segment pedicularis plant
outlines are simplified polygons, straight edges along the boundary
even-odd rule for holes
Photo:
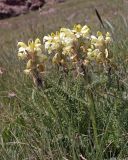
[[[51,33],[51,35],[44,36],[42,45],[41,42],[38,38],[34,41],[30,40],[28,41],[28,45],[22,42],[18,42],[19,49],[18,54],[19,58],[27,61],[26,69],[23,71],[27,74],[32,76],[35,84],[39,87],[43,87],[43,80],[40,74],[45,71],[45,63],[48,59],[53,61],[51,62],[58,66],[63,68],[63,71],[72,69],[72,68],[76,70],[78,75],[82,75],[85,81],[85,85],[90,86],[93,82],[96,76],[100,77],[104,73],[108,72],[111,66],[111,62],[112,56],[109,51],[109,46],[112,40],[110,33],[108,32],[104,35],[98,31],[96,35],[92,35],[90,28],[87,26],[81,26],[80,24],[73,26],[73,29],[66,28],[62,28],[55,33]],[[88,87],[85,98],[87,100],[88,108],[90,114],[90,118],[92,122],[93,133],[94,137],[95,147],[97,155],[96,159],[99,159],[99,154],[102,149],[98,137],[96,122],[95,113],[95,104],[92,90],[94,88]]]
[[[34,80],[34,82],[39,75],[40,77],[40,73],[45,71],[45,63],[47,59],[48,56],[52,57],[52,62],[57,65],[67,69],[74,68],[74,66],[78,73],[78,75],[82,68],[82,70],[81,75],[82,73],[85,77],[84,68],[88,68],[89,66],[94,65],[97,69],[97,66],[101,65],[105,67],[110,61],[110,57],[108,47],[111,41],[112,41],[110,33],[108,31],[105,36],[100,32],[98,31],[96,36],[91,34],[91,31],[89,27],[85,25],[86,26],[82,26],[79,24],[74,26],[72,30],[67,28],[61,28],[60,31],[55,32],[57,33],[51,33],[51,35],[45,36],[44,36],[43,40],[43,44],[41,44],[41,41],[37,38],[35,41],[31,40],[28,41],[28,45],[22,42],[18,42],[18,46],[19,48],[18,53],[18,57],[23,60],[27,61],[26,69],[23,71],[27,74],[31,74],[33,76]]]

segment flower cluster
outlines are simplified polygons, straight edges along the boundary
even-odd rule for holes
[[[76,53],[79,47],[80,40],[81,38],[86,39],[88,38],[90,33],[90,29],[86,26],[82,27],[81,25],[78,25],[74,26],[73,30],[71,30],[67,28],[61,28],[59,32],[53,33],[50,35],[44,37],[43,40],[46,52],[47,50],[48,52],[48,53],[53,55],[53,63],[60,64],[66,62],[68,62],[73,61],[77,59],[77,53]]]
[[[18,54],[19,58],[28,60],[27,61],[27,65],[25,70],[25,73],[30,73],[34,70],[38,71],[39,73],[44,71],[44,63],[47,59],[47,55],[51,57],[53,63],[67,68],[70,66],[75,65],[76,67],[80,64],[81,65],[86,65],[92,63],[90,62],[100,63],[102,64],[108,60],[109,56],[109,52],[108,47],[110,43],[112,40],[110,33],[108,31],[105,36],[100,32],[98,31],[96,36],[92,34],[90,29],[87,25],[82,26],[79,24],[75,25],[72,29],[66,28],[62,28],[58,31],[49,35],[43,37],[43,44],[41,44],[41,41],[37,38],[35,41],[31,40],[28,41],[28,45],[22,42],[19,42],[18,45],[19,49]]]
[[[108,49],[108,45],[111,41],[111,36],[109,32],[106,33],[105,38],[101,32],[97,32],[97,37],[92,35],[90,41],[91,39],[91,46],[88,50],[87,55],[90,60],[97,60],[95,61],[99,62],[103,61],[108,58],[108,52],[109,54]]]
[[[77,62],[81,60],[86,61],[92,61],[101,62],[105,61],[108,57],[108,45],[111,41],[111,37],[110,33],[107,32],[105,36],[100,32],[97,32],[97,36],[91,35],[91,31],[89,27],[85,25],[86,26],[81,26],[80,24],[73,26],[73,29],[65,28],[61,28],[60,31],[44,37],[43,40],[45,48],[46,51],[53,56],[53,62],[57,64],[60,64],[70,62]]]
[[[26,70],[25,68],[24,72],[27,74],[31,73],[32,72],[34,71],[32,70],[39,70],[39,72],[43,72],[44,70],[44,63],[47,59],[47,56],[42,53],[42,47],[43,47],[40,40],[37,38],[35,41],[31,40],[28,41],[28,45],[22,42],[18,42],[18,46],[19,48],[18,53],[18,57],[23,60],[27,60]]]

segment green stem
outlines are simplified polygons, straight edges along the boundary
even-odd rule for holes
[[[89,113],[90,113],[90,117],[92,124],[93,132],[94,136],[94,140],[96,149],[96,159],[100,160],[99,159],[99,156],[98,158],[100,149],[98,138],[97,127],[96,123],[95,110],[95,105],[93,95],[91,90],[89,89],[87,92],[88,107]]]
[[[91,89],[90,88],[87,90],[87,94],[88,108],[90,116],[90,117],[92,124],[94,139],[96,150],[96,155],[95,160],[99,160],[103,158],[99,157],[101,155],[99,154],[101,150],[100,147],[98,139],[97,127],[96,123],[95,110],[95,106],[93,94]],[[91,83],[91,76],[88,71],[88,68],[85,68],[85,67],[82,63],[81,67],[83,71],[84,74],[85,84],[88,85]]]

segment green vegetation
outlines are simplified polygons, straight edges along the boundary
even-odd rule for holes
[[[69,0],[64,3],[51,6],[46,6],[42,10],[18,17],[7,20],[2,20],[0,33],[1,37],[0,46],[0,118],[0,160],[80,160],[95,160],[110,159],[112,156],[122,160],[128,156],[128,71],[128,47],[127,28],[128,24],[126,18],[127,8],[124,0],[121,4],[120,0],[107,1],[103,0],[94,0],[90,1],[86,0]],[[38,37],[42,40],[44,35],[53,31],[54,32],[61,27],[72,27],[74,23],[88,24],[93,31],[100,30],[104,32],[109,31],[113,37],[113,43],[110,50],[113,55],[113,66],[108,72],[100,74],[98,77],[95,72],[93,79],[93,83],[85,86],[85,79],[81,76],[75,77],[71,71],[68,75],[60,74],[60,71],[55,67],[48,65],[44,77],[45,83],[45,87],[42,91],[35,88],[31,79],[23,73],[25,63],[18,60],[17,53],[17,42],[22,40],[27,42],[29,38],[34,38]],[[94,11],[95,8],[97,8],[104,22],[105,29],[103,28]],[[93,106],[93,110],[92,113],[95,114],[95,119],[90,118],[91,116],[89,106]],[[93,100],[88,101],[89,91],[93,91]],[[97,133],[95,135],[94,133],[94,128],[96,127]],[[98,134],[96,138],[98,141],[98,150],[95,138]],[[94,74],[95,67],[90,69]],[[92,121],[94,122],[92,126]]]

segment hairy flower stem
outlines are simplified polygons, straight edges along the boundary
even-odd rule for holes
[[[37,88],[38,89],[42,89],[44,85],[44,83],[39,71],[37,69],[33,69],[31,72],[31,73],[33,80],[34,83]]]
[[[87,96],[86,94],[88,103],[88,108],[90,116],[90,117],[92,124],[94,139],[95,147],[96,151],[96,155],[95,160],[101,160],[102,158],[100,157],[100,153],[101,151],[98,139],[97,127],[96,123],[95,108],[94,97],[91,89],[89,88],[88,88],[87,92]],[[81,65],[82,70],[83,70],[85,82],[86,85],[89,85],[91,81],[91,78],[89,74],[84,65]]]

